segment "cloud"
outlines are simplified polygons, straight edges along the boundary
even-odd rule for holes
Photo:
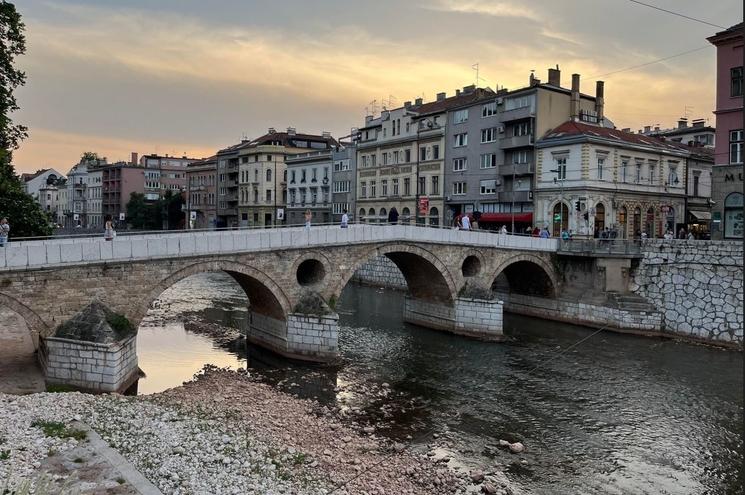
[[[476,0],[439,0],[433,3],[426,3],[423,7],[432,10],[465,14],[476,14],[497,17],[509,17],[524,18],[534,20],[539,20],[538,14],[532,10],[517,4],[502,1]]]

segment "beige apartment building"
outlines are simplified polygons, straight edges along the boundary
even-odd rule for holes
[[[243,143],[237,147],[238,171],[238,211],[239,227],[266,227],[283,224],[286,218],[285,209],[287,202],[287,170],[285,162],[286,157],[301,153],[313,151],[331,150],[338,144],[328,132],[324,132],[320,135],[297,133],[295,128],[290,127],[284,132],[278,132],[273,128],[269,128],[267,134],[253,140]]]

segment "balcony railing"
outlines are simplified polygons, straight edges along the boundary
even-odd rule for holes
[[[520,120],[528,118],[533,115],[533,106],[527,106],[523,107],[505,111],[501,113],[500,118],[501,122],[508,122],[516,120]]]
[[[524,135],[526,136],[521,136],[505,137],[500,140],[500,145],[502,149],[507,149],[512,148],[533,146],[533,139],[532,135]]]
[[[499,174],[503,176],[512,176],[514,171],[514,175],[520,175],[533,174],[535,171],[535,166],[533,162],[527,162],[529,163],[509,164],[501,165],[499,168]]]
[[[510,202],[510,201],[521,202],[528,202],[533,200],[533,195],[531,190],[523,190],[519,191],[499,191],[499,201]]]
[[[641,241],[636,240],[616,239],[574,239],[570,240],[560,240],[558,247],[558,252],[566,254],[570,253],[575,254],[593,256],[611,255],[618,256],[641,256]]]

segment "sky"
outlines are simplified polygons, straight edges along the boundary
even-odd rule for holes
[[[372,102],[396,107],[419,96],[431,101],[439,91],[449,94],[477,81],[473,64],[479,63],[479,86],[517,88],[526,86],[532,69],[545,82],[548,67],[560,66],[563,86],[569,86],[572,72],[581,74],[581,91],[594,95],[595,79],[605,80],[606,115],[619,127],[674,126],[679,117],[706,118],[714,125],[715,50],[705,39],[720,29],[661,12],[626,0],[290,0],[127,0],[25,0],[15,2],[26,25],[27,53],[18,59],[18,66],[27,73],[27,84],[16,92],[20,108],[12,117],[28,127],[30,136],[13,155],[19,173],[52,167],[65,174],[84,151],[95,151],[112,161],[129,159],[130,151],[208,157],[220,148],[264,134],[269,127],[312,133],[331,131],[336,138],[348,135],[350,127],[361,126]],[[742,0],[645,0],[654,5],[727,27],[743,20]],[[698,48],[695,52],[634,70],[608,73]]]

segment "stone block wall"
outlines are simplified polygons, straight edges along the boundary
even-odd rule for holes
[[[246,336],[248,340],[257,344],[263,345],[279,353],[287,353],[287,322],[255,312],[251,312],[250,317],[249,330]]]
[[[499,338],[503,335],[503,302],[498,300],[488,300],[464,298],[458,298],[455,302],[455,333],[463,334],[490,339]]]
[[[336,357],[338,353],[338,314],[319,316],[294,313],[287,316],[287,344],[289,352],[300,357],[306,356],[315,360],[330,360]]]
[[[659,333],[662,329],[662,315],[658,312],[642,312],[630,311],[582,302],[503,293],[499,295],[504,301],[504,309],[509,312],[553,320],[596,327],[608,326],[608,328],[649,333]]]
[[[411,323],[425,327],[440,330],[453,331],[455,327],[455,308],[444,303],[424,300],[406,296],[404,303],[403,318],[405,322]]]
[[[404,291],[408,289],[407,283],[403,275],[395,263],[385,256],[379,256],[365,263],[358,268],[352,278],[352,281],[363,284],[378,287],[385,287]]]
[[[676,241],[654,240],[643,245],[643,260],[632,273],[631,290],[644,297],[656,306],[662,314],[665,331],[700,339],[743,346],[743,251],[741,242],[721,241]]]
[[[136,334],[123,341],[111,344],[102,344],[51,337],[43,339],[40,346],[39,358],[48,384],[66,385],[90,391],[107,392],[121,392],[131,385],[138,376],[138,363],[136,351]]]

